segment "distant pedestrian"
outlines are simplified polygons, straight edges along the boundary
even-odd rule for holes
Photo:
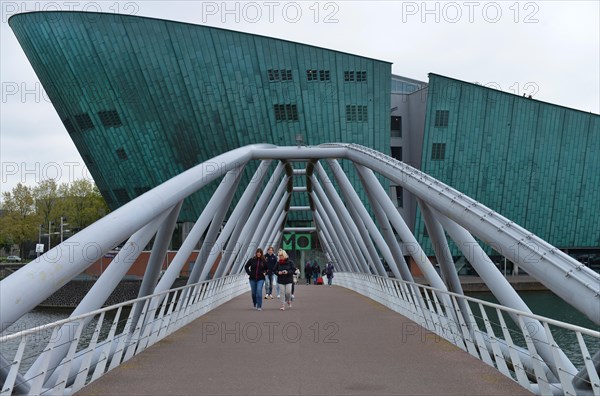
[[[312,266],[313,283],[316,285],[317,283],[317,279],[320,275],[320,267],[317,262],[318,261],[314,260]]]
[[[274,271],[277,276],[277,280],[282,289],[280,301],[282,306],[280,308],[283,312],[287,303],[289,309],[292,307],[291,300],[293,280],[293,276],[296,269],[293,262],[289,258],[285,250],[279,248],[278,255],[278,261]]]
[[[293,276],[293,280],[291,294],[291,301],[294,301],[295,297],[294,292],[295,294],[295,286],[298,282],[298,281],[300,274],[300,270],[297,268],[295,268]]]
[[[307,285],[311,284],[312,274],[312,264],[309,262],[311,261],[307,261],[305,265],[305,273],[306,283]]]
[[[334,276],[334,267],[332,262],[328,262],[328,263],[325,270],[326,277],[327,275],[328,284],[331,288],[332,285],[332,280]]]
[[[273,286],[273,282],[276,277],[273,272],[274,268],[277,263],[277,257],[274,253],[274,249],[273,246],[270,246],[266,255],[265,256],[267,270],[265,278],[265,299],[273,299],[272,292]]]
[[[265,279],[265,275],[267,271],[267,267],[265,259],[263,255],[263,250],[259,248],[256,251],[255,256],[249,259],[244,267],[246,272],[249,276],[249,280],[254,308],[258,310],[262,310],[262,290]]]

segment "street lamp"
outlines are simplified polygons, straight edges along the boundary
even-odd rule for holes
[[[67,220],[67,219],[61,216],[60,218],[61,222],[60,231],[60,241],[62,244],[63,240],[63,234],[65,231],[68,232],[71,230],[64,230],[64,226],[69,224],[65,222],[63,222]]]
[[[36,247],[36,253],[38,258],[41,252],[43,252],[43,249],[39,249],[42,244],[41,240],[42,234],[42,229],[44,228],[44,224],[40,224],[39,229],[38,241],[38,245]]]
[[[51,246],[51,235],[52,235],[51,231],[51,227],[53,223],[50,220],[48,223],[49,227],[48,228],[48,251],[50,250]]]

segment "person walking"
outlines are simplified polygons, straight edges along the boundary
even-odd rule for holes
[[[300,270],[297,268],[294,269],[292,288],[291,293],[291,301],[294,301],[295,297],[294,295],[295,291],[295,285],[297,284],[300,274]]]
[[[273,299],[272,293],[273,287],[273,283],[275,276],[273,272],[274,268],[277,263],[277,257],[274,253],[274,249],[273,246],[270,246],[265,257],[266,262],[267,270],[265,277],[265,299]]]
[[[267,271],[267,267],[265,259],[263,255],[263,250],[259,248],[256,251],[255,256],[249,259],[244,267],[246,272],[249,276],[249,280],[254,308],[258,310],[262,310],[262,290],[265,279],[265,274]]]
[[[332,285],[332,280],[334,276],[334,267],[332,262],[328,262],[325,270],[325,274],[326,274],[329,287],[333,286]]]
[[[316,285],[317,283],[317,279],[320,275],[321,269],[320,271],[320,267],[318,264],[316,260],[314,260],[312,266],[313,283]]]
[[[289,258],[287,253],[284,249],[279,249],[278,254],[278,261],[275,267],[274,271],[277,276],[277,281],[281,288],[281,296],[280,300],[281,304],[280,310],[284,311],[287,303],[288,308],[292,307],[291,300],[293,280],[293,276],[296,269],[293,262]]]
[[[304,268],[305,272],[306,284],[309,285],[311,284],[312,274],[312,266],[310,262],[311,261],[307,261]]]

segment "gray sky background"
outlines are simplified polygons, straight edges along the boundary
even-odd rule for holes
[[[89,176],[81,158],[49,101],[7,22],[10,16],[20,12],[60,10],[115,12],[202,24],[290,40],[392,62],[392,73],[424,81],[431,72],[517,94],[531,94],[539,100],[598,114],[600,109],[600,1],[458,1],[454,2],[418,1],[257,1],[253,2],[189,1],[1,1],[2,21],[0,35],[0,79],[2,86],[0,109],[0,159],[2,170],[0,192],[9,191],[19,182],[32,186],[47,178],[56,178],[61,184]]]

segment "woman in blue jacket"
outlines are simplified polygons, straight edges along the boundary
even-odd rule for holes
[[[249,259],[244,267],[246,272],[249,276],[249,280],[254,308],[258,310],[262,310],[262,291],[265,279],[265,275],[267,271],[267,267],[262,248],[261,250],[259,247],[256,251],[255,256]]]

